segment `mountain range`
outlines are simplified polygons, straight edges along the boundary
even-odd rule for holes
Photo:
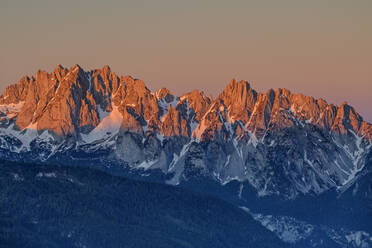
[[[107,65],[100,69],[85,71],[78,64],[68,69],[58,65],[53,72],[39,71],[33,77],[24,77],[18,82],[7,87],[0,97],[0,154],[2,158],[11,161],[88,167],[103,170],[115,176],[122,176],[145,181],[158,182],[212,195],[239,207],[288,244],[296,244],[300,247],[331,247],[328,242],[333,242],[334,247],[371,247],[372,219],[372,125],[364,120],[356,110],[345,102],[339,106],[328,103],[324,100],[293,93],[286,89],[270,90],[265,93],[256,92],[248,82],[233,79],[215,99],[197,90],[176,97],[166,87],[152,93],[142,81],[129,76],[117,76]],[[318,243],[313,240],[322,240],[326,243]]]

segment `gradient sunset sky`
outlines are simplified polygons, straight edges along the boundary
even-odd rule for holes
[[[1,33],[0,60],[0,90],[17,81],[24,75],[34,75],[39,68],[50,71],[59,63],[67,67],[78,64],[87,70],[101,67],[107,63],[119,75],[129,74],[143,80],[152,91],[165,86],[178,95],[196,88],[217,96],[231,78],[248,80],[256,90],[264,92],[270,88],[287,88],[294,92],[324,98],[330,103],[341,104],[344,100],[356,107],[366,120],[372,121],[372,0],[255,0],[251,1],[191,0],[184,1],[172,0],[133,1],[103,0],[0,0],[0,29]]]

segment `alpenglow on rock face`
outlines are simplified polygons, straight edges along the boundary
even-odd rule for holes
[[[52,73],[38,71],[34,77],[24,77],[18,83],[8,86],[0,98],[0,154],[6,158],[25,158],[37,161],[53,161],[67,164],[71,161],[84,161],[89,157],[100,163],[104,161],[143,170],[159,169],[170,178],[166,183],[177,184],[191,177],[201,175],[209,177],[223,184],[233,180],[247,182],[254,187],[259,195],[281,194],[291,197],[307,193],[318,194],[332,188],[343,190],[350,186],[365,168],[365,159],[371,151],[372,125],[364,121],[354,108],[345,103],[340,106],[329,104],[324,100],[293,93],[285,89],[273,90],[263,93],[256,92],[248,82],[232,80],[215,100],[196,90],[178,97],[165,88],[152,93],[142,81],[128,76],[118,76],[108,67],[85,72],[78,64],[67,70],[59,64]]]

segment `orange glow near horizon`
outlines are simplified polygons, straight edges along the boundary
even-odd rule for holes
[[[100,68],[107,63],[118,75],[130,75],[143,80],[149,89],[156,90],[164,86],[178,95],[197,89],[216,96],[232,78],[247,80],[256,91],[264,92],[271,88],[286,88],[294,92],[325,99],[330,103],[339,104],[345,101],[354,106],[366,120],[372,121],[371,99],[372,85],[372,14],[372,0],[297,1],[293,0],[245,1],[200,0],[180,1],[163,0],[155,1],[105,1],[67,0],[62,2],[41,0],[29,1],[5,1],[0,2],[0,28],[2,32],[0,70],[1,75],[0,88],[1,92],[7,85],[17,82],[23,75],[34,75],[38,69],[52,71],[58,63],[68,67],[78,63],[86,70]]]

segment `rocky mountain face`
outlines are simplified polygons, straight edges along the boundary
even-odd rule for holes
[[[290,247],[371,247],[372,227],[370,223],[372,216],[372,125],[364,121],[354,108],[346,103],[339,106],[329,104],[324,100],[293,93],[286,89],[270,90],[265,93],[256,92],[247,81],[231,80],[223,91],[214,99],[196,90],[177,97],[165,87],[155,92],[150,91],[141,80],[126,76],[117,76],[108,66],[87,72],[77,65],[68,69],[58,65],[53,72],[38,71],[35,76],[22,78],[18,83],[9,86],[0,97],[0,157],[11,164],[23,161],[47,164],[46,168],[59,170],[49,164],[77,165],[98,168],[110,173],[144,181],[154,181],[174,185],[227,201],[238,207]],[[21,170],[4,176],[8,185],[16,185],[22,181]],[[12,166],[3,161],[2,167],[14,170]],[[52,181],[59,177],[49,173]]]
[[[152,93],[142,81],[128,76],[118,76],[108,67],[85,72],[78,64],[69,69],[58,65],[53,72],[38,71],[34,77],[24,77],[17,83],[9,86],[0,97],[0,152],[3,158],[16,159],[25,158],[41,162],[50,161],[68,164],[72,161],[85,161],[94,157],[97,161],[126,166],[140,170],[160,169],[167,177],[167,184],[178,184],[194,176],[203,175],[223,185],[234,180],[249,183],[260,196],[271,195],[282,195],[288,198],[295,198],[300,194],[319,194],[330,189],[345,190],[354,183],[365,167],[367,154],[371,153],[372,125],[364,121],[354,108],[344,102],[341,106],[329,104],[324,100],[293,93],[286,89],[270,90],[265,93],[254,91],[248,82],[232,79],[216,100],[196,90],[178,97],[165,88]]]

